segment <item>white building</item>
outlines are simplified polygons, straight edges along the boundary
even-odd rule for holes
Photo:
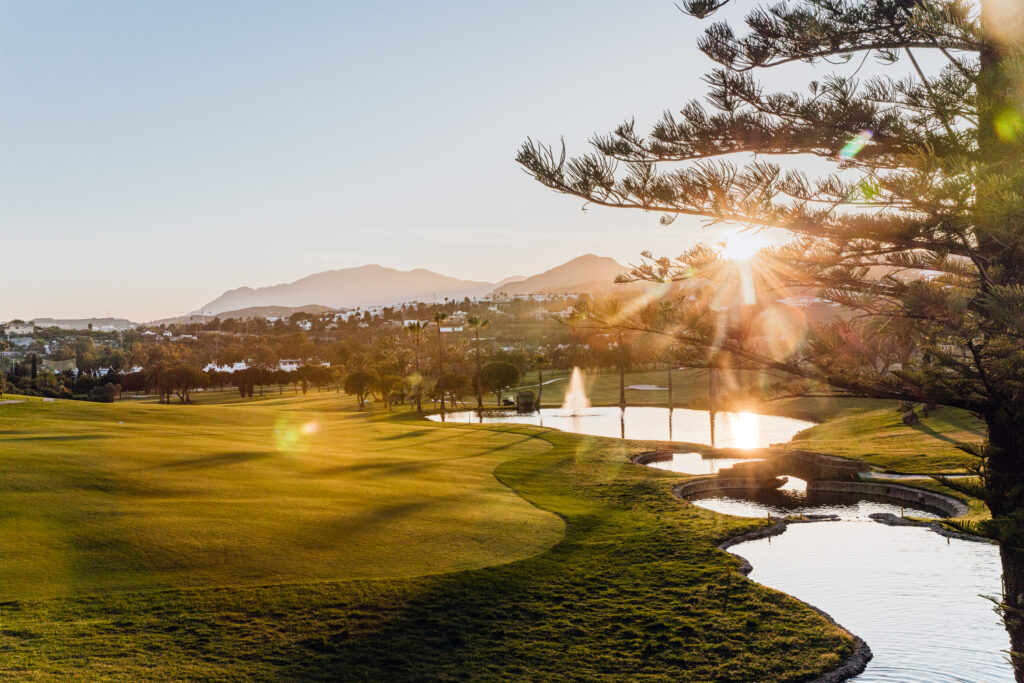
[[[229,365],[218,365],[212,362],[206,365],[203,369],[206,372],[214,372],[212,371],[233,373],[237,371],[242,371],[248,369],[248,366],[243,360]]]
[[[15,336],[20,336],[33,335],[35,332],[35,326],[30,323],[26,324],[9,324],[4,327],[4,332],[8,337]]]

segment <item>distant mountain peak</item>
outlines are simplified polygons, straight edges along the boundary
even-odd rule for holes
[[[318,305],[333,308],[364,308],[380,305],[387,306],[418,301],[429,302],[447,299],[480,298],[493,293],[509,294],[554,293],[592,293],[613,287],[614,276],[629,270],[611,258],[587,253],[533,277],[515,276],[495,283],[458,279],[421,268],[406,271],[375,264],[323,271],[300,278],[292,282],[262,287],[241,286],[227,291],[198,310],[194,314],[216,315],[224,312],[271,307],[299,307]]]
[[[588,253],[529,278],[496,287],[495,294],[503,294],[513,296],[539,293],[592,294],[612,290],[615,286],[614,281],[616,276],[630,270],[611,258]]]
[[[324,271],[306,276],[292,282],[257,288],[245,286],[229,290],[204,306],[198,312],[216,314],[229,311],[271,306],[296,307],[315,304],[336,308],[347,308],[389,305],[414,301],[431,301],[435,299],[473,297],[484,296],[495,287],[492,283],[464,280],[443,275],[421,268],[409,272],[374,264]]]

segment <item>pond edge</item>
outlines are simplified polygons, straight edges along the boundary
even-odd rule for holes
[[[864,640],[841,625],[828,613],[800,599],[785,593],[789,597],[815,612],[852,638],[854,645],[854,650],[839,667],[810,680],[809,683],[840,683],[860,674],[865,670],[873,655],[870,648]],[[790,523],[809,523],[831,521],[827,519],[815,519],[796,521],[781,519],[774,519],[772,524],[729,538],[716,546],[721,550],[728,552],[740,562],[739,572],[745,577],[749,575],[753,568],[750,562],[744,557],[727,549],[745,542],[757,540],[781,534],[785,532]]]

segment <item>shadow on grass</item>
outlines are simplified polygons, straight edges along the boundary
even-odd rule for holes
[[[107,435],[95,434],[84,434],[80,435],[74,435],[30,436],[18,437],[10,440],[21,442],[29,441],[36,442],[73,442],[82,441],[101,440],[111,438]]]
[[[317,632],[296,635],[275,674],[288,678],[319,680],[623,680],[793,681],[809,679],[824,669],[836,667],[852,647],[844,636],[794,600],[741,578],[735,572],[737,561],[716,549],[717,542],[757,522],[729,519],[673,500],[665,483],[624,464],[621,447],[599,454],[576,446],[504,463],[497,471],[499,479],[529,501],[562,517],[567,525],[565,538],[547,553],[506,565],[416,580],[415,596],[378,614],[379,619],[360,628],[354,620],[321,616]]]
[[[464,455],[454,455],[445,457],[390,460],[375,460],[359,462],[322,468],[313,472],[312,476],[316,477],[378,471],[382,473],[403,474],[431,469],[439,463],[469,460],[484,457],[507,449],[528,441],[539,438],[538,435],[524,435],[523,438],[510,442],[504,442],[491,447]],[[371,459],[375,453],[381,453],[400,449],[398,447],[383,449],[377,449],[367,452],[366,457]],[[417,444],[417,448],[448,440],[453,437],[442,439],[437,439],[421,444]]]
[[[927,435],[935,439],[958,446],[964,442],[937,431],[928,425],[923,421],[919,421],[908,426],[919,432]],[[983,438],[985,434],[967,426],[963,426],[957,425],[959,428]]]
[[[667,480],[648,469],[627,464],[630,449],[622,443],[547,432],[540,436],[554,448],[503,462],[494,472],[499,480],[533,505],[557,514],[566,523],[565,536],[550,551],[506,565],[422,578],[92,596],[2,609],[5,628],[17,635],[0,641],[10,671],[134,678],[301,680],[498,680],[801,681],[836,667],[852,649],[852,642],[815,612],[791,598],[744,579],[736,571],[739,561],[716,548],[718,542],[763,523],[722,516],[674,500]],[[418,513],[422,503],[395,500],[395,509],[363,519],[338,520],[320,531],[324,544],[343,544],[351,536],[352,524],[385,526],[399,517]],[[537,431],[523,428],[524,436],[537,437]]]
[[[194,458],[164,463],[147,468],[156,470],[167,469],[199,469],[235,465],[260,460],[275,455],[277,452],[267,451],[242,451],[238,452],[231,452],[217,453]]]
[[[425,428],[405,432],[388,436],[381,437],[381,440],[389,441],[406,439],[411,438],[416,438],[428,435],[433,433],[437,430]]]

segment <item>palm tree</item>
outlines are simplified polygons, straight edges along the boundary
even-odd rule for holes
[[[437,327],[438,334],[439,364],[439,369],[438,382],[442,381],[444,376],[443,355],[443,343],[441,323],[448,319],[448,313],[444,311],[436,311],[433,315],[434,322]],[[441,415],[444,416],[445,412],[445,398],[444,393],[441,393]]]
[[[422,414],[422,390],[423,380],[420,365],[420,349],[421,337],[428,324],[420,321],[416,321],[406,325],[405,329],[407,334],[413,335],[415,351],[415,369],[417,377],[416,396],[417,412]]]
[[[538,412],[541,408],[543,384],[543,367],[547,360],[543,354],[538,352],[533,358],[533,363],[538,372],[538,387],[536,405]]]
[[[467,317],[467,325],[475,331],[476,343],[475,351],[476,369],[475,386],[478,405],[478,410],[483,410],[483,402],[481,376],[480,337],[480,330],[488,326],[490,321],[482,319],[479,316],[474,315]]]

